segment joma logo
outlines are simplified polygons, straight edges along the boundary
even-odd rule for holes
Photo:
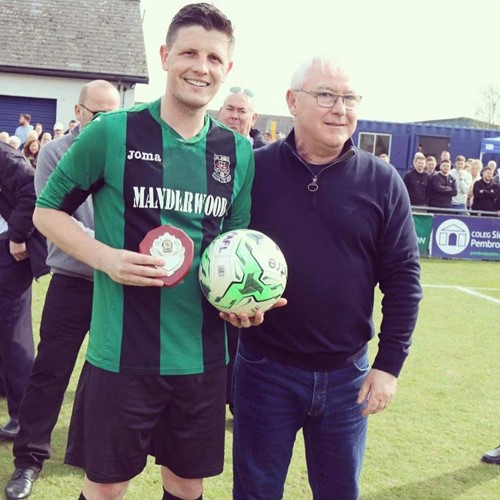
[[[127,159],[130,160],[134,159],[138,160],[151,161],[162,162],[162,160],[161,156],[157,153],[154,154],[149,152],[146,152],[131,150],[128,151]]]

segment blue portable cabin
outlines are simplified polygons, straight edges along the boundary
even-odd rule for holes
[[[450,151],[452,160],[458,155],[462,155],[468,158],[480,158],[483,138],[499,137],[500,131],[495,129],[473,128],[458,126],[440,125],[417,123],[401,123],[365,120],[358,120],[357,128],[353,136],[353,140],[356,145],[376,155],[383,153],[388,154],[391,162],[402,176],[411,166],[414,155],[421,145],[423,153],[427,156],[431,155],[436,156],[438,163],[441,151],[446,150]],[[500,160],[500,155],[483,154],[483,162],[491,159]]]
[[[481,159],[485,165],[489,160],[494,160],[498,163],[500,163],[500,137],[488,137],[482,139],[481,146]],[[500,135],[500,131],[499,131],[497,135]]]
[[[402,176],[411,167],[414,155],[422,144],[423,154],[435,156],[438,162],[442,151],[449,150],[453,161],[457,155],[462,155],[468,158],[480,158],[482,153],[483,164],[492,159],[500,163],[500,145],[492,151],[491,142],[486,146],[487,138],[500,137],[500,128],[494,129],[495,125],[468,118],[458,118],[421,122],[405,123],[364,120],[358,120],[357,128],[352,137],[355,145],[376,155],[383,153],[388,154],[391,162]],[[270,123],[275,122],[276,129],[287,134],[293,126],[293,117],[266,115],[259,115],[255,126],[263,132],[270,130]]]

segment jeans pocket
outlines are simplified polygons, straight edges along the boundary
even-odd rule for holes
[[[365,354],[355,361],[353,365],[356,370],[360,373],[364,373],[368,371],[369,371],[370,368],[368,356],[369,355]]]
[[[267,358],[259,354],[255,354],[242,346],[241,341],[238,348],[238,356],[245,362],[251,364],[262,364],[267,362]]]

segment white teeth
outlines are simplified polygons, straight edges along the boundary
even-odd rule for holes
[[[186,79],[186,82],[190,84],[195,86],[202,87],[208,86],[208,83],[200,81]]]

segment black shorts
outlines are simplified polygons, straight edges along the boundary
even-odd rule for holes
[[[113,373],[85,363],[78,386],[69,431],[65,463],[82,468],[91,481],[99,483],[116,483],[130,480],[144,469],[148,454],[156,457],[156,463],[167,467],[178,476],[190,479],[219,475],[223,471],[224,455],[226,377],[226,366],[203,374],[175,376],[135,375]]]

